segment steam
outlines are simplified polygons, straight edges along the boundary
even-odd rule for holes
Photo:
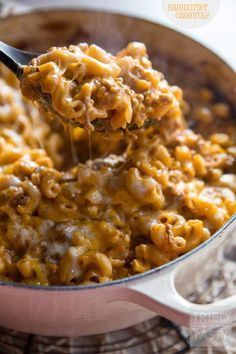
[[[88,21],[83,24],[83,29],[88,35],[87,41],[90,43],[94,43],[100,46],[106,50],[114,54],[118,51],[126,47],[127,43],[127,39],[124,39],[124,37],[127,37],[127,33],[130,33],[134,38],[129,40],[135,40],[135,33],[133,33],[133,25],[131,30],[130,21],[128,18],[122,22],[122,29],[120,26],[116,17],[111,14],[106,13],[105,16],[101,13],[95,16],[91,12],[91,14],[86,15]],[[122,36],[122,32],[126,34],[126,36]]]

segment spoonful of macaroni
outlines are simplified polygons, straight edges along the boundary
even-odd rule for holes
[[[20,70],[14,72],[20,78],[21,91],[25,97],[35,102],[41,110],[47,113],[53,118],[57,118],[65,125],[79,126],[91,131],[132,130],[157,121],[169,114],[173,115],[180,114],[179,103],[181,99],[181,90],[175,86],[170,86],[164,78],[163,74],[153,68],[148,58],[145,45],[137,42],[131,42],[126,48],[115,55],[111,54],[94,44],[90,45],[83,43],[66,47],[52,47],[45,53],[38,56],[27,63],[21,61]]]

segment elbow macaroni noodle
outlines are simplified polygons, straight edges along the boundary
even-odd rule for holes
[[[138,129],[132,134],[124,136],[122,140],[105,140],[101,132],[91,132],[93,159],[88,156],[88,136],[86,131],[75,127],[70,135],[56,120],[49,120],[47,115],[41,115],[31,103],[21,96],[17,83],[3,65],[0,69],[1,84],[0,98],[0,279],[38,285],[75,285],[100,283],[134,275],[164,264],[193,249],[206,240],[226,222],[236,211],[235,195],[236,191],[236,130],[229,105],[218,99],[214,92],[204,87],[194,91],[195,103],[192,107],[182,100],[182,91],[175,86],[169,86],[159,73],[152,69],[143,45],[131,44],[115,57],[97,47],[84,45],[61,50],[54,48],[34,62],[35,72],[29,66],[31,84],[40,83],[52,96],[52,102],[64,112],[63,98],[72,98],[66,111],[88,127],[94,117],[110,118],[112,126],[126,128],[130,121],[120,107],[126,107],[126,98],[112,104],[115,110],[111,116],[106,115],[109,110],[105,97],[109,97],[114,87],[114,97],[120,97],[115,88],[129,82],[147,98],[147,105],[142,107],[148,116],[154,114],[153,93],[170,96],[177,104],[161,112],[158,123]],[[75,112],[83,112],[82,108],[90,89],[87,85],[88,75],[96,97],[94,109],[86,125],[83,114],[76,116]],[[111,82],[110,90],[94,88],[94,81],[104,82],[104,77]],[[190,109],[188,116],[195,125],[195,132],[189,128],[182,116],[186,108]],[[70,161],[70,137],[79,161],[75,163]],[[75,81],[80,85],[83,76],[82,92],[76,92]],[[53,82],[61,75],[57,89],[53,92]],[[115,79],[121,69],[123,82]],[[139,116],[138,112],[132,119],[137,120]],[[160,112],[158,99],[156,109]],[[74,83],[71,88],[68,82]],[[136,98],[136,90],[132,99]]]
[[[84,43],[79,45],[60,48],[54,47],[32,61],[29,65],[24,67],[24,72],[21,81],[21,90],[26,97],[39,103],[44,110],[51,110],[52,115],[59,114],[64,124],[70,123],[79,125],[89,130],[100,129],[112,130],[143,126],[146,120],[151,119],[159,120],[170,111],[172,115],[180,113],[179,102],[175,94],[175,87],[170,87],[161,73],[153,69],[151,63],[148,59],[145,45],[135,42],[128,45],[126,49],[113,56],[94,44],[89,46]],[[51,109],[47,107],[47,101],[51,102]]]

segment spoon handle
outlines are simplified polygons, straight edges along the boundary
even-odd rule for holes
[[[21,52],[14,48],[0,41],[0,61],[6,65],[17,77],[20,77],[22,72],[22,69],[20,63],[19,65]],[[19,52],[19,62],[17,58],[18,58],[16,54],[18,54],[17,52]]]
[[[4,63],[19,79],[23,72],[22,67],[23,65],[27,65],[33,58],[38,56],[38,54],[36,53],[29,52],[25,51],[12,47],[1,41],[0,42],[0,61]]]

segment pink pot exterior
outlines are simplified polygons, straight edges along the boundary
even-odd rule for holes
[[[57,291],[26,289],[8,286],[0,286],[0,325],[5,327],[30,333],[35,333],[43,335],[58,336],[82,336],[103,333],[113,331],[131,326],[156,316],[152,312],[140,306],[130,302],[122,301],[125,290],[117,286],[112,287],[88,290],[79,290]]]

